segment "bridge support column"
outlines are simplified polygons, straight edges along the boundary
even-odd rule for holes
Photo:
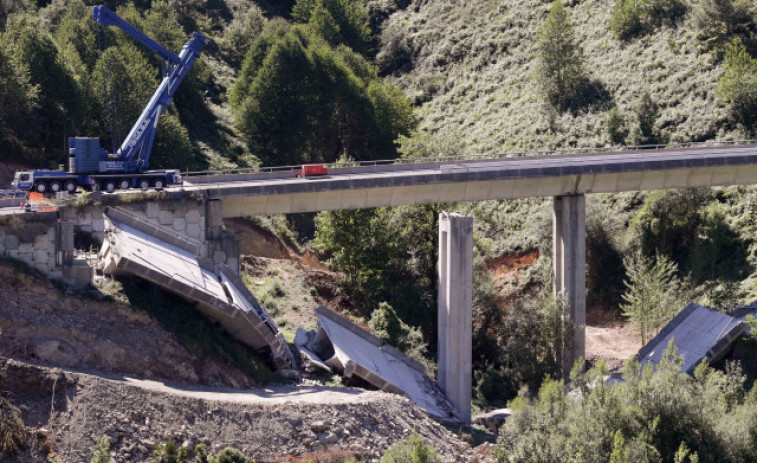
[[[438,305],[438,383],[456,409],[461,419],[467,423],[471,422],[472,376],[472,261],[473,243],[472,236],[473,218],[459,213],[450,213],[442,212],[439,221],[439,282]]]
[[[566,332],[566,338],[568,342],[564,343],[563,358],[563,370],[566,378],[575,362],[580,357],[585,357],[585,303],[586,283],[585,279],[586,265],[585,224],[585,195],[571,195],[554,197],[553,232],[553,285],[555,296],[564,296],[566,304],[563,316],[574,322],[575,330],[572,337]]]

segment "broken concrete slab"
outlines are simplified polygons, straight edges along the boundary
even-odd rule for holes
[[[473,416],[472,423],[476,425],[483,426],[489,431],[493,433],[497,433],[506,420],[512,413],[511,409],[507,408],[490,410],[489,412]]]
[[[663,353],[672,339],[678,350],[678,354],[683,357],[682,372],[691,373],[702,360],[711,363],[716,362],[726,354],[733,342],[747,330],[748,325],[740,316],[734,316],[715,311],[692,302],[685,308],[637,353],[637,358],[640,362],[642,367],[649,363],[656,367],[660,361]]]
[[[255,349],[270,349],[276,366],[281,369],[296,368],[294,356],[275,323],[244,286],[239,278],[229,269],[222,266],[218,274],[200,264],[198,256],[199,243],[134,214],[119,208],[108,208],[105,213],[106,219],[106,237],[98,257],[98,264],[105,275],[129,274],[145,279],[197,304],[196,309],[211,320],[220,324],[237,340]]]
[[[300,335],[298,341],[306,343],[299,348],[308,356],[316,355],[321,363],[342,372],[345,377],[356,376],[385,391],[399,394],[407,397],[430,414],[443,419],[460,420],[455,410],[437,384],[425,375],[425,369],[422,365],[391,346],[383,344],[381,340],[353,323],[324,307],[319,307],[316,311],[319,323],[318,331],[308,336]]]

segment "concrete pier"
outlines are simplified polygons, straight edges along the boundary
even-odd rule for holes
[[[442,212],[439,221],[439,279],[438,312],[438,383],[456,409],[461,420],[467,423],[471,422],[472,376],[472,286],[473,218],[459,213],[450,213]]]
[[[563,353],[563,371],[567,375],[575,362],[580,357],[585,357],[585,318],[586,306],[585,302],[586,286],[585,201],[584,195],[554,196],[553,233],[553,259],[554,277],[553,286],[555,295],[564,297],[566,303],[564,316],[575,324],[575,330],[572,337],[566,336]]]

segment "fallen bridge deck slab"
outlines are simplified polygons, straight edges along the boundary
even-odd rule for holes
[[[200,249],[199,244],[187,238],[173,236],[175,232],[119,208],[108,208],[105,213],[107,218],[106,239],[99,254],[99,263],[105,274],[116,275],[130,274],[144,279],[197,304],[196,309],[211,320],[220,324],[237,340],[255,349],[271,348],[274,361],[279,368],[294,368],[294,358],[282,334],[275,323],[233,272],[222,265],[218,274],[201,265],[202,259],[193,252]]]

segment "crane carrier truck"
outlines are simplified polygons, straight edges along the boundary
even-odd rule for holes
[[[147,170],[158,121],[162,111],[169,105],[178,87],[195,61],[210,41],[201,34],[194,32],[177,56],[105,7],[101,5],[93,7],[93,19],[102,26],[116,26],[161,57],[164,63],[162,81],[125,139],[114,153],[109,153],[100,146],[99,138],[72,137],[68,138],[69,152],[68,170],[39,170],[16,172],[10,187],[41,193],[64,191],[73,192],[80,186],[87,189],[113,192],[118,189],[140,188],[144,189],[153,188],[160,189],[168,185],[180,182],[181,178],[177,170]],[[109,93],[106,86],[106,101]]]

